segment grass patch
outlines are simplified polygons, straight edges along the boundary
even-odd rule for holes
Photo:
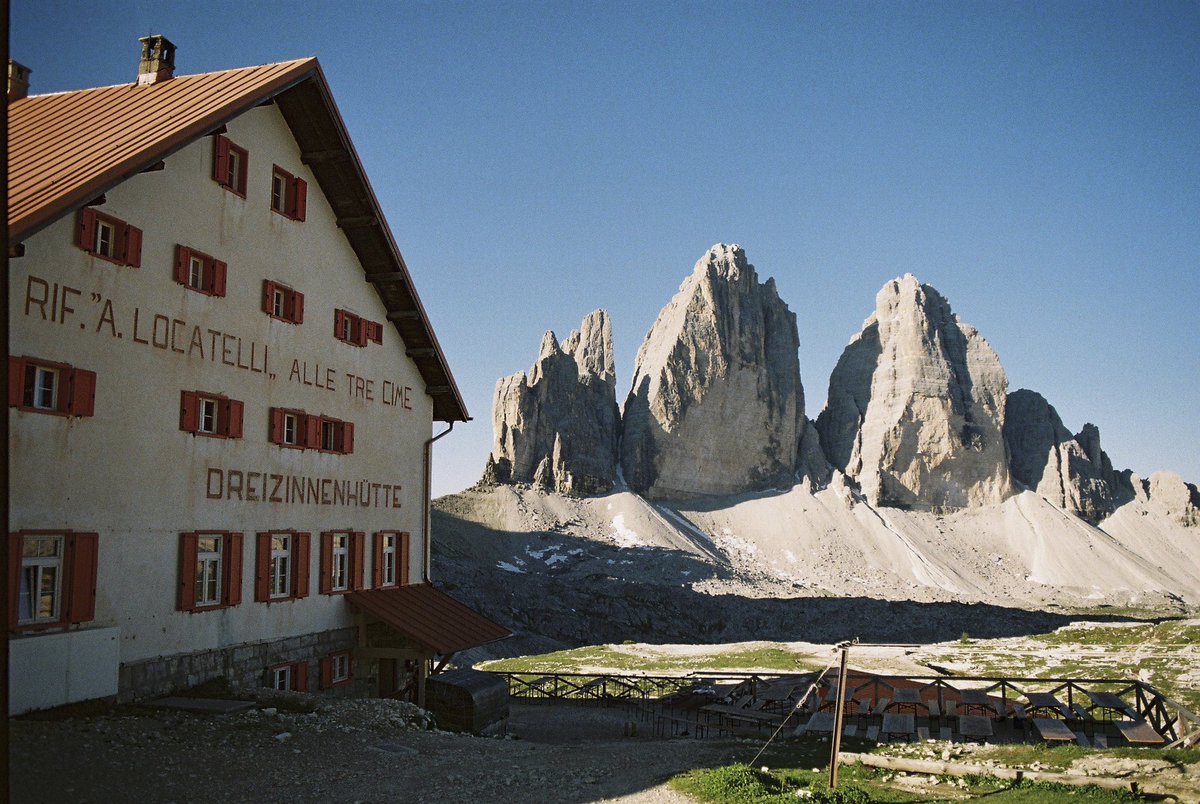
[[[819,670],[825,667],[811,656],[794,652],[780,647],[767,647],[710,653],[705,655],[673,655],[656,652],[652,646],[638,654],[606,645],[598,645],[531,656],[501,659],[479,664],[479,668],[494,672],[543,673],[613,672],[678,673],[745,669],[751,668],[790,673]]]

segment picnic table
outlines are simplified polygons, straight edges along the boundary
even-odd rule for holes
[[[1033,719],[1033,724],[1042,740],[1049,742],[1075,742],[1075,733],[1061,720],[1052,718],[1042,718],[1038,717]]]
[[[1098,692],[1086,691],[1093,704],[1091,708],[1093,712],[1098,709],[1105,715],[1104,720],[1117,720],[1121,717],[1126,717],[1132,720],[1137,720],[1138,716],[1128,705],[1125,701],[1115,694],[1110,692]]]
[[[827,733],[832,733],[834,726],[834,714],[829,712],[817,712],[812,715],[806,724],[800,727],[796,733],[806,733],[810,732]]]
[[[819,707],[821,711],[829,711],[835,709],[838,698],[838,688],[832,688],[826,692]],[[845,711],[849,711],[857,705],[852,696],[852,692],[848,690],[844,693],[843,699],[845,704]]]
[[[1122,735],[1129,743],[1139,745],[1160,745],[1166,741],[1150,724],[1143,720],[1134,721],[1117,721],[1115,725]]]
[[[1065,706],[1053,693],[1029,692],[1026,696],[1028,703],[1026,710],[1029,715],[1034,718],[1043,717],[1049,717],[1061,719],[1066,719],[1070,717],[1070,713]]]
[[[959,715],[958,720],[958,731],[965,738],[980,739],[985,740],[994,735],[992,721],[989,716],[981,715]]]
[[[896,690],[894,699],[888,708],[893,709],[898,713],[908,712],[915,715],[921,707],[928,712],[928,706],[922,701],[918,690],[911,688],[903,688]]]
[[[721,704],[711,704],[701,707],[700,711],[709,714],[716,714],[730,721],[741,721],[759,724],[780,720],[776,714],[761,711],[739,708]]]
[[[964,715],[981,715],[989,717],[995,714],[997,710],[993,702],[985,691],[973,689],[961,690],[960,697],[959,711]]]
[[[884,715],[880,733],[883,738],[900,737],[911,740],[915,732],[915,715],[908,713],[895,713]]]

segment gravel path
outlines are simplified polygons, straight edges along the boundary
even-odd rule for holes
[[[478,738],[422,730],[409,724],[412,710],[397,702],[372,700],[331,703],[312,715],[264,711],[220,716],[198,715],[175,711],[120,708],[106,714],[74,719],[11,721],[11,789],[13,802],[357,801],[518,802],[683,802],[689,800],[663,785],[668,778],[687,769],[723,763],[757,749],[757,745],[724,740],[652,739],[645,735],[649,724],[639,723],[639,737],[621,736],[628,716],[620,709],[514,704],[508,739]]]

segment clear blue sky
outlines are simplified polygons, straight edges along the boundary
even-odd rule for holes
[[[978,328],[1001,356],[1012,388],[1031,387],[1047,397],[1072,431],[1094,421],[1114,464],[1144,474],[1166,467],[1200,482],[1200,3],[597,2],[189,3],[158,1],[88,3],[12,0],[11,55],[32,68],[33,93],[128,82],[136,73],[138,36],[161,32],[177,43],[180,75],[317,55],[475,419],[437,444],[434,493],[454,491],[477,480],[491,445],[491,394],[497,377],[530,368],[544,329],[564,337],[590,310],[604,306],[613,317],[620,397],[627,391],[637,348],[662,307],[710,244],[740,242],[764,279],[772,275],[798,319],[808,416],[819,413],[837,356],[868,314],[881,284],[908,271],[942,291],[962,319]]]

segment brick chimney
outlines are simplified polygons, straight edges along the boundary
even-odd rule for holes
[[[8,63],[8,103],[25,98],[28,94],[30,69],[9,58]]]
[[[142,46],[141,57],[137,82],[138,86],[158,83],[173,78],[176,46],[163,35],[153,35],[138,39]]]

